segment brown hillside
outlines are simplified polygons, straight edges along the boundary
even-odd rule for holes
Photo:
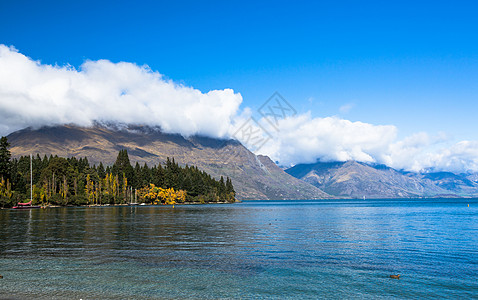
[[[8,139],[11,144],[11,152],[14,157],[38,153],[42,156],[51,154],[66,157],[87,157],[91,163],[97,164],[101,161],[105,164],[111,164],[115,161],[118,151],[122,149],[127,149],[132,162],[146,163],[150,165],[161,163],[165,161],[167,157],[172,157],[181,164],[194,165],[216,177],[225,176],[231,177],[239,199],[312,199],[329,198],[330,196],[319,189],[311,185],[291,176],[278,167],[267,157],[254,155],[237,141],[231,140],[221,140],[195,136],[186,139],[180,135],[166,134],[149,127],[137,126],[131,126],[118,130],[98,126],[87,128],[68,125],[67,126],[44,127],[39,129],[25,129],[9,134]]]

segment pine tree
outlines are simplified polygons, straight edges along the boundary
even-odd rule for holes
[[[218,188],[220,196],[223,197],[226,192],[226,187],[225,182],[223,176],[221,176],[220,179]]]
[[[137,189],[142,187],[145,185],[142,180],[141,171],[141,167],[137,161],[134,168],[134,176],[136,180],[133,182],[132,183],[133,188]]]
[[[159,164],[156,168],[152,169],[152,182],[157,186],[161,187],[165,187],[165,172],[162,166]]]
[[[8,148],[9,148],[10,145],[6,137],[1,137],[0,140],[0,179],[2,176],[5,180],[11,178],[11,167],[12,167],[10,159],[11,159],[11,154]]]
[[[113,166],[112,169],[113,175],[118,175],[120,182],[123,178],[123,174],[130,180],[134,182],[134,170],[130,163],[129,157],[126,149],[124,149],[119,151],[116,161]]]
[[[99,178],[104,178],[106,176],[106,172],[102,162],[100,162],[97,168],[96,167],[97,173]]]

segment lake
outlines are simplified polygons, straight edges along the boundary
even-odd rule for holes
[[[0,276],[0,299],[147,299],[290,298],[478,298],[478,200],[464,199],[408,200],[247,201],[239,204],[163,206],[54,208],[30,210],[0,210]],[[400,280],[388,278],[392,274],[401,274]]]

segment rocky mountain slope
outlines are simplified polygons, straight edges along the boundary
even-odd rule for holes
[[[471,196],[476,197],[478,194],[478,185],[477,181],[472,179],[478,174],[456,174],[449,172],[431,172],[433,173],[417,174],[413,174],[414,177],[422,178],[431,180],[434,184],[454,194],[465,196]]]
[[[300,164],[286,170],[286,172],[297,178],[301,179],[332,195],[345,197],[360,198],[364,196],[368,198],[397,198],[420,197],[433,197],[474,196],[478,196],[478,183],[466,177],[470,175],[458,175],[446,172],[432,173],[423,173],[403,172],[381,165],[370,165],[354,161],[346,162],[319,162],[315,164]]]
[[[168,134],[163,133],[156,129],[142,126],[128,126],[114,129],[101,126],[87,128],[68,126],[45,127],[38,129],[25,129],[9,134],[8,139],[11,144],[11,152],[14,157],[38,153],[42,156],[51,154],[66,157],[87,157],[92,164],[102,162],[106,164],[113,164],[120,149],[127,149],[132,162],[146,163],[151,166],[165,161],[167,157],[173,158],[180,164],[194,165],[216,177],[225,176],[231,177],[239,199],[313,199],[330,198],[330,196],[316,187],[291,176],[275,165],[268,157],[255,155],[248,150],[238,142],[233,140],[221,140],[195,136],[186,139],[180,135]]]

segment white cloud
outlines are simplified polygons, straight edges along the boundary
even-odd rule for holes
[[[437,170],[444,170],[458,173],[459,172],[478,172],[478,141],[461,141],[448,148],[445,148],[441,151],[432,155],[428,166]]]
[[[377,126],[361,122],[353,122],[335,117],[317,118],[312,118],[308,113],[292,117],[287,118],[280,121],[278,131],[274,131],[273,127],[267,127],[267,122],[262,122],[268,132],[272,133],[274,137],[260,149],[260,152],[270,155],[273,159],[281,162],[281,164],[287,165],[296,164],[297,162],[308,163],[314,162],[319,158],[324,161],[334,161],[357,160],[367,162],[375,162],[374,156],[386,150],[389,145],[396,138],[397,130],[395,126],[387,125],[381,125]]]
[[[446,136],[440,135],[433,137],[424,132],[419,132],[399,141],[395,141],[389,145],[389,149],[381,154],[378,159],[383,163],[394,168],[403,169],[414,171],[420,171],[424,169],[432,167],[432,158],[437,152],[442,151],[441,144],[447,141]]]
[[[23,55],[13,48],[0,45],[0,136],[26,127],[74,123],[85,127],[96,121],[131,123],[158,126],[165,132],[187,135],[199,134],[215,137],[237,137],[254,151],[253,142],[244,139],[248,137],[235,134],[244,123],[257,113],[246,107],[240,110],[242,96],[230,89],[214,90],[206,93],[165,79],[160,73],[153,71],[147,67],[124,62],[114,63],[107,60],[87,61],[78,70],[69,66],[53,66],[40,63]],[[473,171],[478,172],[478,141],[466,141],[450,144],[450,139],[442,135],[431,136],[426,133],[418,133],[401,140],[397,140],[398,129],[392,125],[375,125],[362,122],[353,122],[336,117],[315,118],[308,113],[281,119],[277,129],[263,119],[258,122],[267,133],[261,132],[264,137],[272,136],[256,153],[266,154],[283,165],[316,162],[318,158],[323,161],[348,160],[383,163],[395,168],[418,171],[430,168],[458,172]],[[339,109],[344,114],[353,108],[353,104],[346,104]],[[263,130],[252,122],[254,129]]]
[[[105,60],[87,61],[77,70],[69,66],[61,67],[42,64],[23,55],[14,49],[0,44],[0,117],[1,121],[0,134],[5,134],[24,127],[72,123],[85,126],[91,125],[95,121],[112,121],[160,126],[165,132],[178,133],[185,135],[201,134],[216,137],[224,137],[228,132],[231,121],[236,115],[242,100],[242,96],[230,89],[216,90],[203,93],[196,89],[177,84],[169,80],[165,80],[161,74],[154,72],[146,66],[139,66],[126,62],[115,63]]]
[[[278,130],[273,127],[264,119],[258,121],[268,134],[262,133],[263,138],[269,135],[273,136],[256,152],[270,156],[275,161],[279,161],[281,165],[288,166],[300,163],[314,163],[318,160],[323,161],[340,161],[355,160],[364,162],[385,164],[394,168],[412,171],[425,171],[430,169],[434,171],[473,172],[478,172],[478,141],[464,141],[450,145],[450,138],[443,134],[432,136],[424,132],[414,134],[401,140],[397,139],[398,129],[392,125],[375,125],[362,122],[353,122],[336,117],[314,118],[308,113],[280,120]],[[236,137],[250,148],[254,149],[253,143],[237,135]],[[255,130],[261,131],[260,126],[255,126]],[[242,124],[237,123],[236,129]]]

